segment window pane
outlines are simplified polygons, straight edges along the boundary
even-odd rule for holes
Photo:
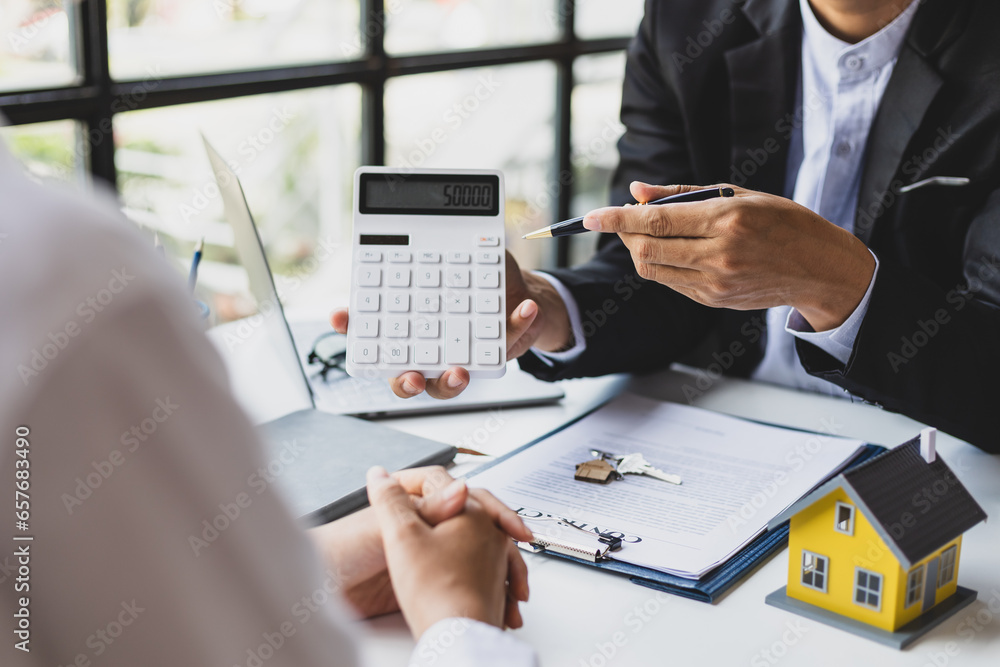
[[[630,37],[634,35],[643,16],[643,0],[617,0],[613,3],[602,0],[577,0],[576,5],[575,27],[577,35],[582,38],[617,37]]]
[[[617,141],[625,129],[619,120],[625,57],[623,53],[579,57],[574,64],[574,88],[572,98],[572,120],[571,131],[572,143],[573,195],[571,203],[571,216],[580,216],[595,208],[608,205],[611,178],[618,162]],[[583,234],[570,237],[570,264],[577,264],[585,261],[593,254],[599,234]]]
[[[924,566],[920,566],[908,574],[907,593],[905,607],[911,606],[923,597],[923,590]]]
[[[387,164],[396,167],[472,168],[499,169],[505,174],[507,245],[524,267],[535,268],[551,262],[554,244],[520,239],[528,231],[554,222],[555,203],[560,185],[554,174],[554,144],[555,68],[550,62],[492,68],[481,68],[395,78],[389,81],[386,90],[386,126]]]
[[[201,138],[201,131],[238,174],[265,246],[280,294],[287,305],[328,313],[333,300],[345,299],[349,286],[349,266],[353,173],[360,161],[360,89],[356,86],[337,87],[123,113],[115,118],[117,183],[128,215],[146,229],[158,231],[170,259],[185,276],[196,240],[204,236],[206,245],[199,275],[199,296],[212,306],[213,322],[228,321],[254,313],[245,275],[234,249],[231,228],[224,221],[222,204]]]
[[[958,548],[953,546],[942,553],[938,576],[937,587],[940,588],[946,585],[952,581],[954,577],[955,567],[955,560]]]
[[[76,44],[76,3],[71,0],[4,0],[0,13],[0,34],[4,35],[0,43],[0,90],[20,90],[52,87],[72,83],[77,79]]]
[[[853,506],[838,502],[836,506],[836,518],[835,529],[843,533],[853,534]]]
[[[74,121],[60,121],[4,127],[0,128],[0,135],[10,150],[24,165],[30,174],[44,181],[48,180],[79,183],[87,182],[85,164],[87,151],[80,125]]]
[[[880,596],[882,577],[876,573],[868,572],[859,569],[857,570],[855,592],[854,599],[856,603],[868,606],[877,610],[880,608]]]
[[[430,52],[555,41],[559,35],[559,21],[556,0],[389,0],[385,1],[386,22],[385,44],[388,52],[395,53]]]
[[[108,0],[110,64],[112,75],[117,78],[140,78],[153,74],[157,76],[240,70],[356,57],[362,50],[358,0],[304,0],[297,2],[282,0]]]

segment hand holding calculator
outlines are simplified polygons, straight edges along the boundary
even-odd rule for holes
[[[503,177],[499,171],[461,170],[398,170],[381,167],[361,167],[355,174],[353,252],[351,291],[351,323],[348,331],[347,372],[354,377],[394,377],[411,370],[433,379],[456,365],[467,369],[472,377],[498,378],[506,369],[506,304]]]

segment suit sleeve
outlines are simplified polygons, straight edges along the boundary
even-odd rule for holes
[[[971,224],[966,237],[963,261],[963,280],[954,286],[943,288],[912,269],[883,259],[872,293],[869,308],[856,339],[853,353],[845,366],[815,347],[797,340],[798,355],[807,371],[836,384],[869,401],[936,427],[992,453],[1000,453],[995,416],[997,391],[994,384],[1000,372],[1000,190],[995,190]]]
[[[716,320],[716,312],[656,283],[639,278],[628,250],[615,235],[603,235],[595,258],[577,268],[549,271],[569,289],[579,307],[586,344],[584,352],[570,363],[547,364],[530,352],[519,359],[522,368],[539,378],[549,380],[623,372],[647,371],[668,365],[700,342]],[[658,20],[657,2],[647,1],[641,28],[629,46],[622,99],[621,119],[627,130],[618,143],[620,161],[612,182],[612,204],[633,202],[628,187],[633,180],[664,184],[694,182],[685,126],[677,99],[657,50],[656,37]]]

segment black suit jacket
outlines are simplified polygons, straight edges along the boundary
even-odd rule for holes
[[[1000,422],[995,417],[1000,377],[1000,38],[1000,4],[994,0],[926,0],[917,11],[871,129],[859,197],[855,233],[878,255],[881,268],[850,360],[845,366],[809,343],[795,342],[805,370],[869,401],[935,426],[991,452],[1000,452]],[[613,203],[629,202],[629,182],[708,184],[727,182],[779,195],[783,193],[789,140],[803,110],[795,108],[801,44],[801,18],[796,0],[650,0],[637,36],[629,46],[621,115],[627,131],[619,142],[620,162],[613,183]],[[521,366],[544,380],[661,368],[702,348],[700,362],[736,375],[747,375],[761,360],[766,332],[763,311],[743,312],[706,308],[662,286],[638,278],[628,252],[615,235],[607,235],[594,259],[579,267],[552,272],[573,292],[582,314],[587,342],[586,352],[572,364],[549,367],[531,354],[522,357]],[[972,183],[963,187],[923,187],[904,194],[899,188],[935,175],[969,177]]]

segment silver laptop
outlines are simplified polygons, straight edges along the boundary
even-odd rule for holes
[[[276,486],[296,514],[313,523],[323,523],[367,505],[364,474],[372,465],[380,465],[391,471],[417,466],[449,463],[457,452],[454,447],[408,434],[358,418],[318,410],[304,372],[271,275],[264,250],[237,177],[206,140],[205,145],[223,200],[226,217],[233,229],[236,249],[248,274],[252,293],[258,304],[259,315],[240,323],[233,334],[236,346],[251,354],[248,375],[233,378],[237,397],[264,394],[272,415],[283,415],[259,425],[268,446],[266,456],[282,465]],[[240,391],[240,383],[253,383],[254,391]]]

